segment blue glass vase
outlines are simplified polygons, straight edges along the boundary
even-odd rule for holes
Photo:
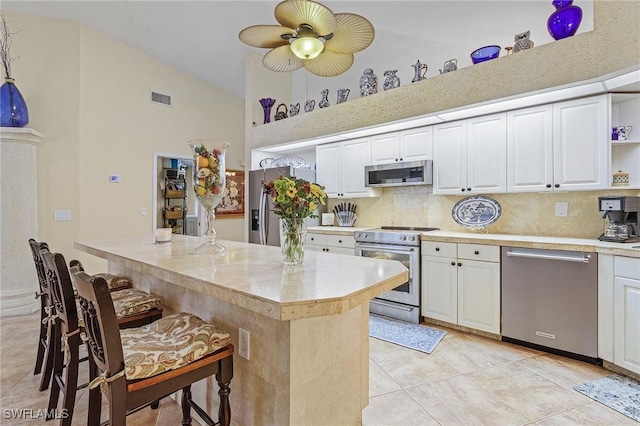
[[[263,108],[263,112],[264,124],[269,123],[270,123],[271,119],[271,109],[275,103],[276,101],[277,100],[270,98],[263,98],[259,100],[259,102]]]
[[[5,78],[5,82],[0,88],[0,125],[3,127],[24,127],[28,124],[29,120],[27,107],[23,97],[14,83],[14,79],[10,78]]]
[[[555,0],[551,3],[556,7],[556,11],[552,13],[548,19],[547,26],[549,32],[554,39],[557,40],[568,37],[573,36],[577,31],[582,19],[582,11],[580,7],[572,5],[573,0]]]

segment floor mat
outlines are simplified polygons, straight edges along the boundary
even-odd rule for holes
[[[375,315],[370,315],[369,328],[369,332],[370,336],[409,348],[430,354],[447,332],[440,330],[417,324],[394,320]]]
[[[639,422],[640,422],[640,383],[630,378],[617,375],[612,375],[606,377],[594,380],[580,385],[574,386],[575,390],[627,416]]]

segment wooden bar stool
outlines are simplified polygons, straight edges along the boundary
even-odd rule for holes
[[[48,283],[40,253],[40,249],[48,249],[48,245],[43,242],[41,243],[29,238],[29,244],[31,249],[39,284],[39,292],[36,293],[36,298],[40,298],[41,311],[41,320],[38,341],[38,346],[34,371],[34,375],[39,374],[42,370],[43,365],[50,366],[44,370],[39,387],[40,392],[47,389],[51,378],[51,369],[53,352],[47,351],[49,346],[51,330],[50,316],[54,314],[51,313],[51,301],[49,295]],[[46,355],[47,362],[44,361]]]
[[[79,360],[80,335],[83,330],[79,325],[76,301],[68,270],[63,256],[57,253],[52,253],[45,247],[41,252],[45,273],[48,279],[52,305],[55,307],[56,316],[55,325],[52,329],[52,339],[49,347],[53,355],[52,366],[52,382],[48,406],[47,417],[56,410],[60,392],[63,391],[63,411],[66,415],[62,416],[60,424],[64,426],[71,425],[77,388]]]
[[[227,332],[190,314],[181,313],[168,316],[151,324],[136,329],[118,330],[115,311],[107,284],[101,276],[94,278],[83,272],[76,272],[74,276],[84,320],[89,353],[91,383],[90,387],[88,425],[95,426],[100,423],[101,400],[100,391],[106,394],[109,404],[109,421],[112,426],[122,426],[126,424],[126,415],[182,388],[183,425],[191,425],[191,407],[209,425],[219,424],[226,426],[230,424],[229,385],[233,375],[233,347]],[[190,384],[215,374],[219,389],[220,403],[217,424],[191,399]]]

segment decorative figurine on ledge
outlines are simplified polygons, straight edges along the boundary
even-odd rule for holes
[[[422,64],[419,60],[412,66],[414,69],[414,78],[412,79],[412,83],[415,82],[420,81],[426,78],[425,75],[427,71],[428,67],[427,64]]]
[[[360,79],[360,91],[361,97],[365,97],[377,93],[378,87],[378,83],[377,76],[373,72],[372,68],[366,68],[364,72]]]
[[[383,88],[385,91],[388,90],[396,88],[400,86],[400,80],[398,76],[396,74],[398,70],[388,70],[383,73],[386,78],[383,84]]]

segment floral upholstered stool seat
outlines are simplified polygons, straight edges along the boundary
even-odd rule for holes
[[[177,313],[163,318],[145,326],[120,331],[125,364],[125,373],[127,380],[136,380],[150,377],[182,367],[228,345],[230,341],[230,334],[217,326],[205,322],[197,316],[186,313]]]
[[[118,321],[122,328],[127,328],[132,327],[127,324],[134,316],[144,313],[148,313],[154,311],[158,313],[157,319],[161,317],[163,308],[162,301],[157,297],[139,290],[129,288],[125,288],[116,291],[112,291],[112,297],[116,314]],[[81,316],[79,319],[79,326],[84,328],[84,322]],[[78,300],[76,300],[78,313],[81,311]],[[96,276],[101,276],[105,274],[96,274]]]

